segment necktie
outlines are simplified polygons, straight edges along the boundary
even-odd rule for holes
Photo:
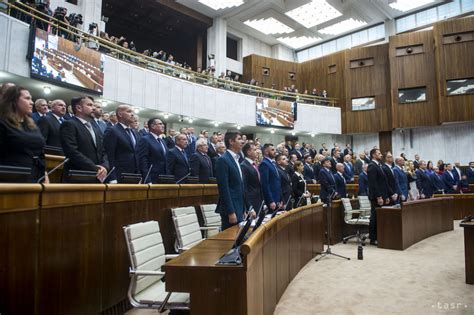
[[[208,155],[207,154],[203,154],[203,155],[206,160],[209,167],[210,173],[211,178],[213,176],[212,165],[212,164]]]
[[[259,181],[260,181],[260,174],[257,166],[255,162],[253,163],[252,164],[257,173]]]
[[[61,118],[60,116],[59,121],[61,125],[64,121],[64,118],[62,117]]]
[[[134,148],[136,144],[136,141],[134,136],[130,128],[126,128],[125,130],[129,136],[131,140],[132,146]]]
[[[163,141],[159,136],[157,139],[158,143],[159,143],[164,155],[166,155],[166,151],[165,147],[163,143]]]
[[[86,122],[85,125],[89,132],[90,132],[94,145],[96,146],[96,136],[92,126],[90,122]]]

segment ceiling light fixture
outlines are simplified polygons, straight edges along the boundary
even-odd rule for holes
[[[51,87],[48,86],[44,86],[43,89],[43,91],[45,95],[49,95],[51,92]]]
[[[274,134],[275,132],[274,128],[273,130],[272,128],[270,131],[271,134]]]
[[[247,20],[243,23],[267,35],[270,34],[277,34],[290,33],[294,31],[294,29],[279,21],[272,17],[264,19]]]
[[[242,0],[199,0],[197,1],[217,11],[218,10],[234,7],[237,7],[243,4],[245,2]]]
[[[412,10],[412,9],[420,7],[430,3],[435,2],[435,0],[419,0],[415,1],[411,0],[397,0],[389,4],[391,8],[395,9],[396,10],[404,12]]]
[[[296,132],[292,131],[291,133],[294,137],[296,134]]]
[[[236,130],[238,130],[242,129],[241,128],[240,124],[239,126],[238,124],[236,128],[238,129]]]
[[[140,109],[136,107],[133,109],[133,110],[135,114],[138,114],[140,111]]]
[[[168,113],[164,113],[163,116],[165,119],[168,119],[170,115]]]
[[[310,28],[325,22],[333,19],[342,15],[343,14],[336,9],[325,0],[314,0],[310,2],[285,13],[288,16],[307,28]]]
[[[193,118],[190,117],[187,119],[189,123],[193,123]]]
[[[367,22],[350,18],[348,19],[347,19],[329,26],[319,30],[317,31],[324,34],[332,35],[336,35],[344,33],[354,29],[358,28],[367,24]]]
[[[314,43],[322,39],[318,37],[300,36],[298,37],[281,37],[277,38],[277,40],[284,44],[291,47],[292,48],[297,49]]]
[[[107,100],[102,100],[101,102],[103,107],[105,107],[109,104]]]
[[[313,137],[314,139],[315,135],[314,132],[313,134],[312,132],[311,137]]]
[[[214,126],[217,127],[219,126],[219,122],[214,122]]]

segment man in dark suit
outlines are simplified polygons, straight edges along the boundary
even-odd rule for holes
[[[257,164],[255,162],[258,156],[257,154],[255,145],[251,143],[248,143],[243,146],[242,151],[245,156],[245,160],[242,162],[240,164],[242,172],[246,198],[255,211],[259,211],[263,200],[263,196],[260,179],[260,175]]]
[[[438,166],[434,166],[433,169],[433,173],[430,175],[433,183],[433,193],[436,194],[442,194],[446,191],[448,190],[445,185],[442,179],[445,173],[441,174],[443,175],[438,174],[439,168]]]
[[[346,148],[344,150],[343,155],[344,157],[348,155],[350,155],[352,159],[352,153],[353,155],[352,149],[350,144],[346,144]]]
[[[188,139],[187,135],[183,134],[178,134],[175,138],[176,146],[168,151],[167,158],[167,171],[168,175],[174,175],[175,182],[181,181],[190,173],[189,158],[186,149],[188,145]]]
[[[167,165],[166,160],[168,149],[162,137],[164,130],[164,123],[157,117],[149,119],[147,123],[149,127],[149,133],[141,138],[138,143],[136,148],[136,152],[138,159],[139,169],[144,183],[157,183],[159,175],[163,175],[167,174]],[[148,171],[149,172],[148,179],[147,177]]]
[[[361,196],[367,196],[369,195],[368,191],[369,185],[367,172],[368,164],[363,164],[362,168],[362,172],[359,174],[358,183],[358,195]]]
[[[453,170],[454,180],[455,178],[456,182],[457,184],[461,179],[462,175],[464,175],[461,169],[461,165],[458,161],[454,163]]]
[[[122,104],[117,107],[116,112],[118,122],[115,126],[108,128],[104,136],[104,147],[108,157],[110,168],[116,168],[114,172],[110,174],[109,179],[112,183],[121,182],[122,173],[139,173],[138,162],[138,158],[136,154],[136,146],[138,142],[138,134],[131,127],[134,117],[132,106]]]
[[[474,162],[470,162],[469,165],[469,169],[467,171],[467,179],[469,184],[474,184]]]
[[[344,156],[344,164],[343,162],[344,168],[344,176],[347,182],[349,183],[353,183],[354,181],[354,167],[352,163],[352,155],[347,154],[347,155]]]
[[[51,111],[42,117],[38,120],[37,124],[48,146],[52,146],[61,148],[60,133],[60,126],[64,121],[63,117],[66,112],[66,105],[64,101],[59,99],[53,101],[51,107]]]
[[[384,156],[384,161],[386,162],[382,164],[382,169],[384,173],[387,180],[387,185],[388,183],[390,189],[393,193],[397,193],[401,190],[397,187],[397,183],[395,179],[392,167],[393,167],[393,156],[391,152],[386,152]]]
[[[69,161],[64,168],[65,180],[69,170],[77,170],[92,171],[96,172],[97,179],[102,182],[107,175],[108,161],[103,145],[103,140],[102,135],[96,124],[92,123],[93,119],[93,100],[91,97],[84,96],[72,99],[71,104],[75,116],[61,124],[60,131],[60,138],[64,154]]]
[[[145,121],[143,124],[143,129],[140,129],[139,131],[139,135],[140,133],[141,137],[143,137],[149,133],[148,122],[149,121]]]
[[[208,154],[211,159],[212,159],[217,156],[216,147],[218,141],[217,140],[217,136],[218,135],[214,134],[209,138],[209,147]]]
[[[445,171],[443,175],[443,181],[447,190],[446,189],[446,193],[452,194],[452,193],[456,192],[457,188],[457,183],[456,178],[454,174],[453,167],[451,163],[447,163],[446,166]]]
[[[103,112],[102,107],[102,103],[100,102],[95,102],[94,105],[94,120],[97,124],[102,133],[103,134],[104,134],[106,129],[107,129],[107,124],[102,119]]]
[[[334,174],[336,171],[336,164],[339,163],[340,163],[340,155],[341,153],[339,148],[337,148],[332,151],[333,153],[331,159],[331,169]]]
[[[347,182],[345,177],[344,174],[344,165],[341,163],[337,163],[336,168],[337,172],[334,175],[335,182],[336,184],[336,191],[341,198],[346,198],[347,194],[346,193],[346,186]]]
[[[280,177],[281,187],[281,192],[283,204],[283,207],[286,207],[285,210],[290,210],[292,207],[292,202],[289,202],[292,194],[292,179],[287,171],[288,163],[288,159],[285,155],[281,154],[277,155],[275,159],[278,167],[277,168]]]
[[[224,137],[225,145],[228,149],[222,156],[217,159],[216,164],[216,176],[219,194],[217,206],[215,212],[220,214],[222,223],[222,231],[233,225],[235,225],[244,220],[244,214],[246,210],[245,192],[242,171],[238,162],[239,154],[243,145],[242,136],[239,131],[228,131]],[[255,212],[253,210],[250,215],[255,216]]]
[[[407,175],[403,169],[404,163],[405,165],[405,160],[401,157],[397,157],[395,160],[395,165],[393,168],[394,179],[395,179],[397,189],[399,189],[397,193],[402,201],[406,201],[408,197],[408,193],[409,189],[408,185],[408,179]]]
[[[319,150],[319,154],[324,155],[326,155],[324,154],[328,151],[326,143],[322,143],[322,146]]]
[[[360,153],[356,160],[356,161],[354,165],[354,175],[359,175],[362,171],[362,166],[368,163],[365,163],[365,153]]]
[[[265,202],[269,209],[273,211],[278,208],[281,203],[281,188],[280,177],[277,168],[275,160],[274,162],[275,154],[275,149],[273,144],[266,143],[263,147],[263,155],[264,157],[259,167],[261,178],[262,189],[264,197]]]
[[[414,164],[415,169],[419,169],[420,162],[420,158],[419,154],[415,154],[415,158],[413,162]]]
[[[31,116],[33,120],[37,123],[40,118],[44,116],[49,112],[48,103],[45,99],[37,99],[35,102],[35,112],[33,112]]]
[[[420,194],[420,199],[431,198],[433,193],[433,186],[432,181],[429,175],[427,174],[426,169],[426,163],[423,159],[419,163],[419,167],[416,171],[415,173],[417,177],[416,181],[416,185],[418,190]]]
[[[192,154],[189,160],[191,171],[191,176],[197,176],[199,179],[199,183],[204,184],[209,184],[209,178],[213,176],[213,166],[210,158],[207,154],[208,150],[208,144],[206,139],[202,138],[196,141],[196,152]]]
[[[385,174],[381,167],[382,157],[380,150],[376,149],[372,149],[370,152],[370,156],[372,161],[368,166],[368,171],[367,169],[369,184],[369,199],[371,202],[371,213],[369,227],[369,232],[370,244],[374,245],[378,245],[377,238],[376,208],[379,207],[390,204],[391,200],[394,201],[398,198],[397,194],[393,192],[388,184]]]
[[[369,156],[369,152],[366,148],[364,151],[364,158],[363,158],[365,163],[368,164],[371,162],[370,155]]]
[[[309,153],[308,153],[304,156],[303,163],[304,167],[303,174],[304,177],[307,182],[307,183],[311,183],[316,184],[316,180],[315,175],[313,169],[312,163],[312,159]]]
[[[169,150],[175,146],[175,139],[176,133],[175,129],[170,128],[168,132],[168,137],[167,135],[164,139],[166,144]]]
[[[302,160],[303,159],[303,155],[301,151],[301,147],[299,143],[296,143],[291,151],[288,152],[291,154],[295,154],[298,160]]]
[[[333,195],[336,191],[336,182],[333,174],[331,170],[331,162],[332,164],[331,158],[327,157],[322,162],[323,169],[322,167],[318,177],[319,178],[319,182],[321,186],[320,197],[322,201],[326,204],[328,204]]]

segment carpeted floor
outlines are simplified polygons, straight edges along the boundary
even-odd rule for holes
[[[404,251],[384,250],[368,245],[364,246],[364,261],[357,260],[357,246],[355,242],[346,244],[341,243],[332,247],[332,252],[350,257],[350,262],[333,256],[325,258],[318,262],[312,261],[305,266],[290,284],[279,302],[275,311],[276,315],[333,314],[415,314],[419,315],[430,314],[474,314],[474,285],[465,284],[463,231],[459,226],[459,221],[454,221],[455,230],[434,236],[416,244]],[[133,310],[127,313],[132,315],[157,314],[156,311]]]
[[[350,262],[333,256],[324,258],[320,262],[311,261],[299,273],[288,287],[278,304],[275,313],[278,315],[289,314],[436,314],[440,313],[459,314],[474,314],[474,286],[465,284],[464,253],[463,231],[459,226],[459,221],[454,221],[455,230],[436,235],[414,245],[404,251],[384,250],[368,245],[364,246],[364,260],[357,260],[357,247],[356,243],[340,244],[332,247],[332,252],[350,257]]]

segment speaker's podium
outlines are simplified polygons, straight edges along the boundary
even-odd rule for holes
[[[277,216],[257,229],[241,246],[242,264],[238,265],[217,265],[218,260],[232,248],[239,227],[232,227],[204,241],[165,264],[162,268],[166,275],[166,290],[174,292],[190,292],[191,314],[273,314],[277,303],[290,282],[304,265],[323,249],[324,230],[323,211],[322,204],[316,204],[294,209]]]

